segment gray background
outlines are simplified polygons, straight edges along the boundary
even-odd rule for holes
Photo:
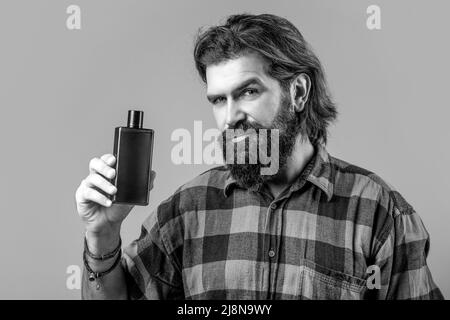
[[[123,225],[123,239],[126,244],[138,236],[141,222],[158,203],[167,197],[180,185],[208,168],[204,165],[173,165],[169,154],[175,143],[169,139],[174,129],[185,128],[192,132],[194,120],[203,120],[203,129],[215,127],[212,111],[206,100],[204,88],[195,71],[192,57],[193,39],[199,26],[215,24],[230,14],[246,11],[253,13],[273,13],[286,17],[298,27],[313,47],[324,65],[332,92],[338,104],[340,114],[339,121],[332,128],[328,147],[331,154],[373,171],[398,188],[419,213],[424,221],[432,238],[429,263],[435,279],[446,297],[450,297],[450,260],[449,249],[450,206],[448,165],[450,161],[448,119],[450,113],[447,101],[450,47],[446,35],[450,5],[449,1],[334,1],[129,1],[3,1],[0,5],[0,105],[1,109],[0,208],[0,242],[2,246],[0,269],[0,298],[79,299],[80,291],[66,289],[66,270],[69,265],[81,265],[83,228],[75,209],[74,194],[79,182],[87,175],[89,159],[112,151],[114,126],[125,125],[127,108],[136,107],[145,110],[145,126],[155,129],[154,170],[158,173],[149,206],[136,208]],[[372,32],[366,28],[366,9],[371,3],[381,6],[382,30]],[[66,9],[71,3],[81,6],[81,30],[71,31],[66,28]]]

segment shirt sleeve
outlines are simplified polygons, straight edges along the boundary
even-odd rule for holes
[[[406,206],[398,205],[394,201],[390,201],[388,212],[390,217],[386,222],[384,229],[383,236],[384,240],[381,244],[375,258],[375,263],[380,269],[381,286],[379,290],[373,290],[377,299],[397,299],[420,300],[443,299],[443,295],[433,280],[431,273],[426,261],[430,246],[430,237],[420,217],[410,205],[405,202]]]
[[[163,241],[157,217],[158,209],[155,209],[147,218],[142,225],[140,237],[129,245],[123,249],[122,266],[125,272],[125,276],[128,294],[128,298],[132,300],[145,300],[184,299],[184,294],[180,269],[175,262],[172,256],[168,254]]]

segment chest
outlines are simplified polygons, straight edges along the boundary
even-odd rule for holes
[[[183,278],[187,297],[231,299],[300,298],[340,298],[344,296],[355,299],[362,294],[371,234],[371,228],[341,218],[353,214],[348,212],[357,206],[347,203],[335,203],[335,210],[344,210],[345,214],[337,214],[330,216],[330,204],[305,199],[304,201],[290,201],[238,203],[234,203],[228,210],[219,208],[204,210],[196,210],[185,214],[185,229],[183,251]]]

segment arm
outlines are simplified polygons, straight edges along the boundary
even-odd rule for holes
[[[170,206],[161,205],[148,216],[142,224],[140,237],[123,249],[123,266],[129,299],[142,299],[159,300],[184,299],[184,293],[181,267],[181,263],[174,252],[168,250],[164,243],[168,241],[168,235],[161,230],[157,217],[158,212],[164,215],[169,214],[168,209],[172,209],[173,204],[170,198],[166,203]]]
[[[127,299],[127,289],[124,271],[120,263],[115,266],[113,270],[96,281],[91,281],[88,279],[89,275],[85,267],[83,268],[82,287],[81,295],[83,300],[86,299],[108,299],[123,300]],[[88,247],[91,252],[97,255],[105,254],[114,250],[119,245],[119,235],[100,238],[86,232],[86,238]],[[121,254],[119,249],[119,253],[115,256],[107,260],[102,261],[93,259],[86,254],[86,260],[93,272],[100,272],[110,269],[120,254]]]
[[[99,158],[93,158],[89,164],[89,175],[82,180],[75,194],[77,211],[85,226],[87,247],[93,255],[104,255],[114,250],[119,245],[121,224],[132,209],[134,205],[114,204],[108,198],[117,192],[117,188],[111,184],[110,179],[114,179],[116,172],[114,168],[116,160],[113,155],[106,154]],[[120,256],[105,260],[98,260],[85,256],[86,260],[85,264],[94,272],[105,272],[113,266],[115,267],[96,281],[90,281],[86,268],[84,266],[82,284],[82,299],[126,299],[128,295],[127,278],[126,270],[120,266]],[[153,181],[155,177],[155,172],[151,170],[150,183],[150,191],[153,187]]]
[[[392,206],[392,217],[386,225],[385,230],[385,239],[376,255],[375,264],[379,266],[381,271],[381,289],[377,291],[376,298],[381,299],[408,299],[420,300],[443,299],[443,295],[434,282],[429,268],[426,261],[428,255],[430,243],[430,237],[417,213],[413,209],[400,211],[396,206]]]
[[[162,232],[157,216],[173,216],[178,207],[177,197],[170,197],[154,211],[149,216],[143,224],[140,237],[123,250],[123,256],[121,262],[115,257],[105,260],[96,260],[86,256],[86,263],[93,272],[105,272],[115,265],[114,269],[101,277],[96,281],[90,281],[86,266],[83,271],[82,292],[82,299],[174,299],[183,298],[184,294],[181,273],[181,259],[176,254],[173,246],[166,247],[171,243],[169,239],[174,232],[182,239],[178,226]],[[104,255],[113,251],[119,244],[121,224],[132,209],[133,205],[112,204],[105,194],[114,194],[117,190],[105,177],[112,179],[115,175],[115,171],[112,167],[116,161],[114,156],[106,154],[99,158],[92,159],[89,165],[90,175],[80,183],[75,195],[78,214],[85,224],[87,245],[89,251],[95,255]],[[151,171],[150,191],[152,189],[155,172]]]
[[[122,260],[113,270],[99,279],[99,285],[97,289],[97,281],[90,281],[86,268],[83,269],[82,290],[82,299],[107,299],[122,300],[129,299],[134,300],[149,299],[153,300],[168,299],[184,299],[184,294],[181,276],[180,268],[174,260],[173,255],[169,254],[163,244],[162,235],[156,217],[158,210],[154,210],[147,218],[142,225],[140,237],[122,250]],[[119,243],[119,235],[107,238],[100,238],[87,234],[86,238],[89,250],[96,255],[102,255],[113,251]],[[114,263],[117,256],[104,261],[95,260],[86,255],[87,262],[94,272],[101,272],[109,269]]]

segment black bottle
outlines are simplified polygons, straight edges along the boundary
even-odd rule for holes
[[[148,205],[149,201],[149,189],[154,131],[150,129],[143,129],[143,111],[129,110],[127,127],[119,127],[115,128],[114,144],[114,149],[113,153],[116,158],[116,175],[112,183],[116,186],[117,190],[116,194],[111,199],[113,203],[141,205]]]

